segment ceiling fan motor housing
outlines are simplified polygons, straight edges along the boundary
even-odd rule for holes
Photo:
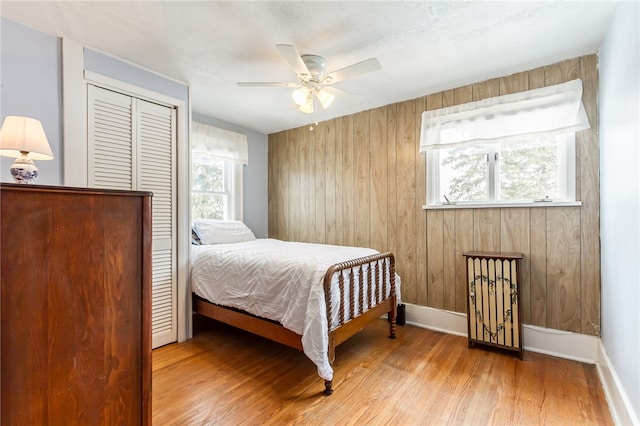
[[[319,83],[324,74],[326,65],[326,60],[324,57],[316,55],[305,54],[300,56],[307,67],[311,75],[309,80],[315,80]]]

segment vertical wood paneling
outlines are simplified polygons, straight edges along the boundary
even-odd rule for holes
[[[545,86],[545,68],[541,67],[527,72],[528,76],[528,90],[531,90],[543,87]]]
[[[443,271],[442,276],[443,308],[447,310],[456,311],[456,306],[457,288],[456,281],[457,264],[462,258],[461,254],[456,251],[455,229],[455,211],[443,211],[442,251],[442,263]],[[443,93],[426,96],[426,110],[431,110],[438,109],[443,107]],[[432,237],[438,242],[438,237],[431,234],[428,229],[429,220],[427,211],[427,233],[426,237],[427,245],[427,262],[431,261],[431,256],[432,250],[428,248],[428,244]],[[423,164],[426,164],[425,154],[421,154],[419,161]],[[439,256],[436,252],[434,260],[437,264]],[[426,205],[426,196],[423,196],[424,202]],[[461,302],[465,303],[464,297]],[[459,253],[460,259],[457,258]]]
[[[278,207],[282,204],[278,198],[277,184],[280,180],[276,169],[280,164],[277,157],[279,151],[277,134],[275,134],[269,137],[267,150],[268,162],[268,174],[267,178],[268,196],[268,230],[275,235],[277,234],[277,219],[279,211]]]
[[[575,58],[544,67],[545,86],[557,84],[579,78],[580,68],[580,58]]]
[[[386,111],[387,152],[387,177],[389,190],[388,194],[387,215],[388,219],[387,230],[387,238],[388,244],[387,249],[397,255],[398,251],[397,239],[397,214],[398,210],[397,205],[397,175],[396,171],[397,157],[397,104],[393,104],[385,107]]]
[[[307,171],[308,175],[306,178],[308,182],[308,192],[309,214],[310,218],[309,223],[308,242],[316,242],[317,217],[316,198],[316,178],[317,174],[316,165],[316,156],[317,126],[314,131],[310,131],[308,135],[308,147],[307,145],[308,158]],[[324,214],[322,219],[324,222]]]
[[[321,123],[311,136],[308,127],[286,131],[269,136],[269,235],[290,240],[304,238],[347,245],[367,245],[394,252],[402,282],[403,301],[460,312],[466,312],[466,279],[463,252],[473,250],[522,252],[522,313],[525,323],[597,335],[600,319],[599,194],[597,120],[597,72],[595,55],[576,59],[450,90]],[[436,210],[424,211],[426,179],[425,158],[417,152],[422,110],[429,110],[560,83],[582,77],[584,90],[583,99],[592,128],[579,133],[576,140],[577,193],[582,207],[549,207]]]
[[[353,136],[355,145],[354,153],[355,165],[355,197],[356,201],[355,206],[355,246],[370,246],[370,194],[369,190],[370,178],[370,163],[369,130],[369,111],[365,111],[354,115],[354,132]]]
[[[522,316],[523,322],[530,323],[530,302],[531,298],[530,283],[530,225],[530,209],[526,208],[503,208],[501,212],[500,250],[503,252],[512,252],[521,253],[525,256],[520,262],[520,281],[518,287],[521,299]]]
[[[456,256],[455,260],[456,264],[456,281],[455,286],[456,290],[456,311],[461,312],[466,312],[467,307],[466,294],[467,282],[466,267],[466,263],[462,253],[474,250],[474,215],[475,211],[470,209],[455,209],[455,246]]]
[[[415,175],[415,163],[417,156],[414,139],[415,135],[415,102],[411,100],[398,104],[397,127],[397,204],[398,214],[397,218],[398,240],[398,269],[403,273],[403,281],[408,284],[403,288],[402,296],[404,300],[410,303],[417,303],[416,271],[415,214],[413,210],[415,206],[415,190],[416,186]]]
[[[473,101],[477,101],[492,97],[499,96],[500,94],[500,79],[493,79],[482,82],[473,84],[472,87],[473,97]]]
[[[355,183],[354,178],[355,174],[354,157],[354,147],[353,126],[354,116],[353,115],[342,118],[342,182],[339,183],[342,187],[342,226],[339,231],[342,237],[342,244],[347,245],[355,245]]]
[[[529,72],[522,72],[514,74],[499,79],[500,83],[499,95],[503,95],[521,92],[524,91],[529,90]]]
[[[442,93],[442,107],[447,107],[455,105],[455,95],[454,90],[448,90],[443,92]]]
[[[524,322],[540,326],[546,326],[547,302],[547,282],[546,278],[547,268],[546,258],[547,234],[546,208],[532,208],[530,212],[530,219],[529,230],[530,234],[529,285],[529,300],[522,299]],[[520,73],[504,78],[505,94],[545,87],[544,68],[540,67],[525,73]]]
[[[546,326],[547,310],[547,222],[546,214],[548,208],[530,208],[530,215],[530,304],[529,308],[530,312],[530,324],[541,326]]]
[[[428,284],[427,267],[428,263],[427,254],[427,220],[426,213],[422,208],[426,203],[426,161],[419,161],[424,159],[424,155],[415,154],[419,152],[421,126],[420,126],[422,114],[427,107],[426,103],[427,101],[426,97],[416,99],[415,105],[415,117],[414,154],[416,157],[415,165],[416,175],[416,183],[415,206],[414,210],[416,223],[415,242],[416,240],[416,285],[419,290],[418,296],[419,304],[427,304],[427,297],[426,299]]]
[[[387,193],[387,159],[386,108],[378,108],[370,111],[370,148],[371,152],[370,161],[370,177],[369,181],[370,195],[370,215],[371,219],[370,223],[371,247],[380,251],[384,251],[387,246],[387,208],[388,204]]]
[[[323,123],[323,127],[315,130],[315,141],[312,147],[314,150],[313,178],[315,178],[313,195],[314,199],[315,217],[315,225],[313,242],[321,243],[325,243],[326,233],[326,175],[325,166],[326,162],[325,158],[326,152],[325,142],[327,133],[331,132],[327,129],[333,126],[333,122]],[[330,133],[329,138],[333,137]]]
[[[289,176],[288,177],[287,192],[288,206],[297,206],[299,203],[299,165],[298,156],[296,150],[299,145],[292,141],[297,141],[298,137],[295,130],[292,133],[287,135],[287,156]],[[299,214],[299,210],[291,212],[290,208],[287,212],[287,228],[285,231],[287,234],[289,239],[296,240],[298,236],[298,225],[297,218]]]
[[[343,230],[343,201],[345,198],[343,192],[343,160],[342,155],[343,151],[342,144],[343,137],[342,132],[342,120],[333,120],[331,124],[326,127],[325,138],[325,152],[327,164],[327,173],[326,177],[327,183],[331,182],[331,194],[327,193],[325,211],[327,216],[325,230],[325,242],[331,244],[343,244],[342,240]],[[328,166],[329,158],[333,159],[334,165]]]
[[[580,297],[581,293],[580,282],[580,210],[573,208],[556,208],[547,208],[547,315],[546,326],[557,329],[580,332],[581,320]]]
[[[299,173],[300,187],[300,194],[299,215],[298,220],[299,228],[297,240],[303,242],[310,242],[312,233],[314,234],[315,226],[315,210],[311,212],[311,204],[310,200],[315,186],[311,186],[311,178],[310,144],[309,140],[313,138],[313,132],[306,128],[300,128],[299,137],[297,142],[299,146],[299,157],[300,169]]]
[[[337,202],[342,199],[337,192],[340,186],[336,179],[337,166],[339,153],[335,150],[336,138],[327,137],[327,130],[332,127],[325,127],[323,122],[323,127],[318,131],[325,132],[325,158],[326,164],[324,165],[326,186],[325,209],[325,238],[324,242],[328,244],[335,244],[337,232],[341,225],[337,221],[336,217],[337,213]]]
[[[277,220],[277,231],[275,238],[286,239],[287,235],[286,231],[289,218],[289,211],[288,206],[290,206],[289,199],[289,181],[290,177],[289,168],[288,149],[289,145],[287,139],[287,134],[283,133],[279,133],[276,138],[277,142],[276,147],[279,151],[276,157],[279,162],[275,170],[281,177],[276,184],[278,193],[277,199],[281,203],[278,209]]]
[[[282,238],[289,238],[288,230],[291,224],[292,219],[289,213],[289,206],[291,206],[290,194],[291,172],[291,164],[289,158],[289,153],[292,148],[292,144],[289,143],[289,134],[283,134],[282,140],[283,146],[282,152],[280,154],[280,158],[283,163],[281,170],[285,175],[281,187],[281,194],[282,200],[287,209],[280,209],[281,215],[279,218],[280,230],[280,234]]]
[[[436,308],[443,309],[444,305],[444,252],[442,249],[444,241],[444,219],[443,210],[427,210],[427,249],[429,253],[427,268],[428,289],[419,287],[418,298],[418,304],[425,305]],[[420,294],[423,290],[426,295],[425,301],[421,300],[424,296]]]
[[[442,245],[443,255],[443,266],[444,270],[443,275],[444,295],[443,306],[444,310],[457,311],[457,298],[461,296],[463,304],[465,300],[465,292],[464,288],[458,293],[456,282],[456,261],[458,256],[462,258],[462,252],[457,253],[455,243],[456,228],[455,219],[455,211],[449,210],[443,210],[443,241]]]
[[[500,234],[501,220],[500,209],[492,208],[487,208],[485,209],[479,209],[475,212],[474,219],[474,230],[473,234],[474,238],[474,250],[481,251],[496,252],[500,252]]]
[[[581,331],[581,309],[574,309],[581,306],[580,263],[580,209],[561,209],[555,208],[547,210],[547,297],[547,326],[577,332]],[[545,86],[562,83],[579,77],[580,65],[580,59],[573,59],[545,67]],[[580,199],[581,173],[582,165],[576,160],[576,199]],[[580,158],[581,145],[576,144],[576,159]]]
[[[582,332],[599,335],[600,325],[600,275],[599,206],[600,202],[599,189],[599,155],[597,97],[598,84],[597,65],[597,59],[595,54],[581,58],[580,63],[580,72],[583,83],[583,102],[591,126],[589,130],[578,132],[576,136],[576,147],[577,161],[580,165],[580,179],[578,183],[580,188],[580,198],[582,202],[581,215],[581,282]]]
[[[292,130],[291,138],[288,138],[287,145],[289,166],[288,207],[289,205],[288,214],[289,218],[286,231],[289,239],[295,241],[300,240],[300,229],[301,225],[299,220],[300,216],[301,191],[300,180],[300,143],[297,143],[301,137],[303,128]]]
[[[473,85],[469,85],[458,88],[454,89],[454,105],[464,104],[473,100]]]

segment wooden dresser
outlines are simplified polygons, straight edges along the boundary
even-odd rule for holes
[[[0,184],[1,329],[1,425],[151,425],[151,194],[144,192],[116,191],[8,184]]]

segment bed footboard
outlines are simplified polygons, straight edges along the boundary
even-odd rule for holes
[[[392,253],[388,252],[355,259],[333,265],[328,270],[324,278],[324,289],[329,335],[328,358],[332,365],[335,359],[335,347],[364,328],[368,324],[386,313],[389,320],[389,337],[394,340],[396,336],[396,305],[395,259]],[[339,305],[338,324],[333,323],[333,303],[335,290],[338,292]],[[325,381],[325,394],[329,395],[333,393],[331,381]],[[332,284],[333,278],[337,273],[338,283],[337,289]]]
[[[393,339],[396,335],[397,308],[395,262],[393,254],[388,252],[355,259],[333,265],[327,271],[324,278],[324,288],[328,327],[328,359],[332,366],[335,359],[335,347],[361,330],[371,322],[387,313],[389,321],[389,337]],[[193,293],[193,310],[199,314],[234,326],[292,347],[302,351],[301,336],[285,328],[281,324],[234,309],[214,304],[199,297]],[[333,392],[332,381],[325,381],[325,394],[329,396]],[[332,321],[334,316],[332,300],[339,300],[336,322]],[[332,285],[333,277],[337,274],[338,285]]]

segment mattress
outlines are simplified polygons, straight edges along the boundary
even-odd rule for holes
[[[286,328],[302,336],[303,351],[318,368],[318,373],[324,380],[332,380],[333,372],[328,359],[328,325],[323,284],[323,280],[327,270],[333,264],[378,253],[375,249],[368,248],[289,242],[273,239],[258,239],[250,241],[228,244],[192,245],[191,289],[195,294],[218,305],[237,308],[258,316],[279,322]],[[332,300],[333,324],[337,323],[339,311],[338,280],[337,275],[332,280]],[[399,302],[400,279],[396,276],[396,294]],[[391,291],[388,287],[384,292],[387,297]],[[365,286],[365,300],[368,300]]]

